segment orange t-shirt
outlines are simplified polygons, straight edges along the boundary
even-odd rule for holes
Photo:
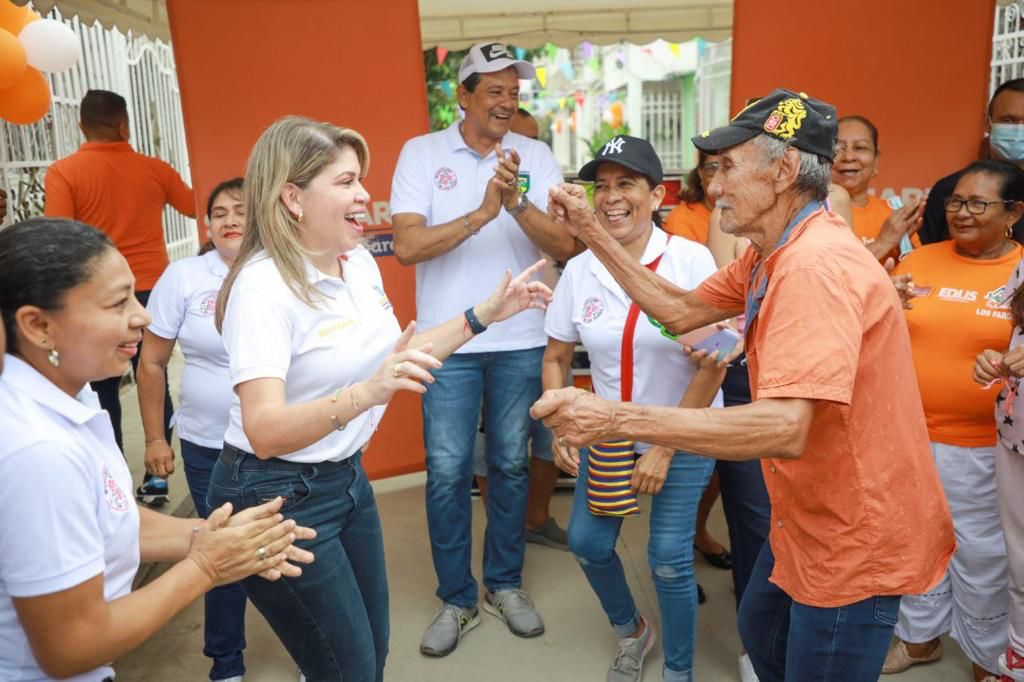
[[[877,595],[923,594],[941,580],[955,548],[952,520],[930,450],[921,401],[913,371],[909,337],[900,302],[887,274],[838,216],[818,210],[794,228],[789,241],[766,258],[754,290],[766,271],[769,281],[759,314],[747,323],[746,347],[753,398],[802,398],[816,401],[805,453],[796,459],[764,459],[762,467],[772,506],[770,540],[776,563],[770,580],[801,604],[836,608]],[[696,290],[699,297],[712,306],[729,311],[743,310],[753,268],[761,257],[750,248],[740,258],[710,277]]]
[[[852,230],[864,243],[870,243],[879,237],[883,223],[893,212],[886,201],[868,194],[866,204],[863,208],[851,204],[853,223]]]
[[[171,166],[162,160],[136,153],[128,142],[105,143],[87,142],[75,153],[52,164],[45,174],[45,216],[70,218],[92,225],[107,235],[127,260],[136,279],[136,291],[150,291],[168,264],[162,220],[164,204],[169,204],[184,215],[195,217],[194,194]]]
[[[670,234],[677,235],[704,245],[707,244],[711,211],[701,202],[681,203],[671,210],[665,220],[664,230]]]
[[[1012,331],[1011,314],[1001,300],[1007,281],[1024,254],[1024,249],[1018,245],[1008,255],[992,260],[981,260],[964,257],[955,252],[955,241],[950,240],[924,246],[908,254],[895,270],[893,274],[912,274],[915,287],[931,289],[927,294],[913,299],[913,309],[905,311],[911,339],[914,363],[931,441],[962,447],[986,447],[996,445],[996,427],[993,416],[994,401],[1001,388],[984,389],[973,381],[972,372],[976,356],[986,348],[1004,349]]]

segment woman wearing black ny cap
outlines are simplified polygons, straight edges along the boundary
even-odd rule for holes
[[[637,512],[636,493],[651,493],[649,561],[659,602],[664,638],[665,680],[691,680],[698,595],[692,566],[696,508],[715,464],[710,459],[642,443],[603,443],[580,453],[557,441],[554,445],[556,465],[579,476],[569,528],[569,544],[621,641],[606,678],[613,682],[640,680],[644,658],[655,642],[651,622],[638,611],[614,548],[625,516]],[[718,391],[725,370],[718,357],[699,352],[688,358],[683,346],[653,319],[641,314],[608,272],[589,251],[570,260],[558,284],[544,324],[549,341],[544,356],[542,381],[546,389],[560,388],[571,362],[575,345],[581,341],[589,352],[595,391],[603,397],[656,405],[703,407],[722,404]],[[594,182],[594,206],[600,225],[636,260],[683,288],[694,288],[715,270],[713,259],[705,246],[654,229],[654,217],[665,193],[661,163],[648,141],[622,135],[607,142],[595,158],[581,169],[579,177]]]

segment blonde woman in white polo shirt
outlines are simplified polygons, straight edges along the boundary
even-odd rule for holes
[[[130,471],[115,441],[109,415],[101,409],[88,381],[123,375],[136,351],[150,317],[133,296],[133,279],[129,265],[105,235],[82,223],[59,219],[33,219],[0,231],[0,307],[7,344],[0,381],[0,594],[0,680],[72,679],[78,682],[99,682],[114,677],[110,662],[138,646],[206,590],[260,572],[267,578],[301,574],[298,568],[283,562],[288,557],[307,563],[312,555],[291,545],[294,537],[313,538],[313,533],[278,515],[282,499],[228,518],[232,507],[218,508],[207,521],[176,519],[138,506],[132,496]],[[165,573],[136,592],[129,593],[140,561],[177,561]]]
[[[257,504],[266,497],[285,496],[284,514],[318,530],[317,542],[305,545],[317,554],[317,562],[299,578],[268,590],[256,580],[242,582],[247,595],[275,630],[309,682],[332,680],[367,682],[382,679],[389,638],[388,599],[381,529],[373,493],[361,464],[362,449],[373,434],[392,395],[401,389],[423,394],[439,362],[486,327],[526,309],[546,307],[552,293],[543,283],[527,281],[544,264],[541,260],[513,280],[510,272],[491,297],[441,326],[414,337],[414,323],[402,333],[373,258],[360,244],[369,196],[360,184],[370,165],[366,141],[355,131],[298,117],[285,117],[272,124],[256,142],[247,167],[244,195],[248,224],[240,253],[220,291],[218,311],[236,393],[223,450],[212,475],[208,499],[212,506],[229,500],[243,507]]]
[[[179,394],[179,408],[173,417],[179,436],[187,483],[199,517],[206,518],[210,512],[207,502],[210,475],[222,449],[232,398],[227,352],[214,323],[217,294],[239,250],[244,231],[245,215],[242,200],[242,177],[220,182],[208,197],[206,215],[210,239],[200,256],[175,261],[167,268],[153,288],[146,307],[154,319],[145,332],[137,374],[140,409],[145,433],[145,463],[148,474],[166,478],[174,471],[174,452],[164,436],[164,394],[168,365],[175,343],[179,344],[185,359]],[[245,647],[245,595],[240,585],[233,584],[216,587],[205,595],[204,653],[213,660],[209,678],[215,682],[240,682],[245,671],[242,651]]]
[[[665,652],[664,679],[671,682],[690,682],[692,673],[698,593],[693,570],[693,544],[698,503],[714,469],[714,460],[643,443],[634,444],[638,458],[631,478],[632,457],[628,445],[610,444],[603,450],[625,450],[622,460],[603,467],[593,451],[583,456],[556,440],[554,447],[556,464],[579,477],[568,531],[569,543],[621,642],[606,677],[609,682],[632,682],[641,679],[643,659],[655,642],[653,626],[641,615],[631,595],[615,546],[624,516],[637,511],[634,492],[652,493],[648,558],[661,612]],[[543,381],[544,389],[562,388],[577,343],[582,342],[589,354],[594,389],[601,397],[647,404],[700,407],[723,405],[719,391],[726,365],[701,355],[701,362],[692,362],[681,343],[639,310],[601,262],[588,251],[569,261],[555,290],[544,324],[549,339],[544,358]],[[683,288],[692,289],[716,270],[712,256],[702,244],[669,235],[654,226],[653,218],[665,194],[661,162],[649,142],[622,135],[608,142],[579,173],[581,179],[594,181],[594,205],[599,223],[636,259]]]

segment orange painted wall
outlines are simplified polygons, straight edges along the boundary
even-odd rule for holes
[[[221,180],[243,174],[251,146],[263,130],[281,115],[298,114],[355,128],[366,136],[371,150],[371,168],[366,184],[372,198],[371,228],[386,240],[390,230],[388,204],[392,173],[403,142],[429,129],[417,1],[351,2],[313,0],[168,0],[167,4],[194,183],[202,212],[209,190]],[[364,461],[371,477],[384,477],[423,468],[422,424],[418,397],[406,394],[395,397]],[[392,256],[378,258],[388,294],[403,325],[415,317],[414,270],[400,266]]]
[[[735,0],[734,17],[731,110],[739,111],[747,97],[762,95],[779,86],[802,92],[836,105],[840,115],[861,114],[873,121],[880,130],[880,171],[873,185],[880,196],[885,188],[906,189],[903,199],[975,159],[984,131],[995,0],[861,0],[855,3],[838,0],[788,0],[779,3],[762,0]]]

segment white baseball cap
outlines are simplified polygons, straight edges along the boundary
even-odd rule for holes
[[[459,83],[463,83],[468,77],[476,73],[491,73],[503,70],[509,67],[515,67],[520,79],[533,79],[537,75],[534,66],[526,61],[513,58],[502,43],[482,43],[472,46],[462,61],[459,69],[458,78]]]

